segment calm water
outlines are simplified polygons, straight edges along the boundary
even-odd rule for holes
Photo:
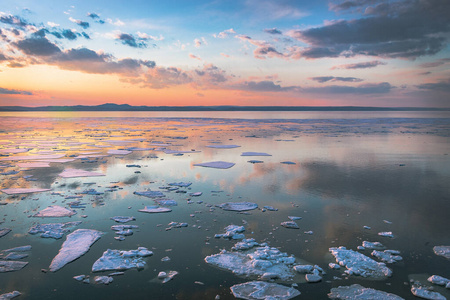
[[[9,175],[0,175],[0,188],[50,188],[49,192],[14,195],[0,194],[0,227],[13,229],[10,233],[0,238],[0,250],[32,244],[27,266],[18,272],[0,273],[0,294],[16,290],[22,293],[21,299],[211,299],[218,295],[223,299],[234,299],[229,289],[232,285],[250,281],[206,264],[204,258],[223,249],[230,250],[236,241],[213,238],[229,224],[245,225],[245,237],[267,242],[272,246],[325,269],[327,273],[319,284],[309,284],[297,277],[299,299],[326,299],[331,288],[355,283],[396,294],[406,299],[414,298],[410,291],[409,278],[420,278],[426,285],[426,277],[435,274],[450,278],[449,261],[432,253],[435,245],[450,245],[449,221],[450,203],[450,114],[446,112],[288,112],[240,112],[195,113],[177,112],[162,113],[146,112],[0,113],[0,171]],[[400,250],[404,261],[389,265],[395,275],[386,280],[376,281],[342,275],[343,270],[329,270],[327,264],[335,261],[328,251],[330,247],[343,246],[355,250],[363,241],[380,241],[389,249]],[[40,271],[47,268],[66,238],[55,240],[28,234],[29,227],[37,223],[51,223],[83,221],[77,228],[97,229],[105,233],[85,255],[54,273]],[[92,265],[106,249],[130,250],[140,246],[146,247],[154,252],[143,270],[131,269],[108,285],[79,283],[71,277],[82,274],[96,276],[91,271]],[[89,188],[104,194],[97,196],[83,195],[82,202],[89,204],[72,217],[43,219],[29,217],[50,205],[68,206],[65,196],[79,195]],[[163,191],[169,199],[178,201],[172,212],[163,214],[146,214],[137,211],[145,206],[154,204],[153,200],[132,193],[147,189]],[[110,216],[136,216],[132,223],[140,228],[123,241],[115,241]],[[34,160],[14,160],[15,156],[48,155],[62,154],[74,161],[52,162],[45,168],[20,168],[20,163]],[[225,211],[215,206],[225,202],[253,201],[261,208],[267,204],[279,211],[254,210],[247,214]],[[68,167],[103,173],[103,177],[62,178],[58,175]],[[236,164],[227,170],[197,167],[193,164],[211,161],[224,161]],[[180,181],[193,183],[185,194],[159,188]],[[299,230],[282,228],[280,223],[288,220],[287,216],[300,216]],[[159,271],[179,271],[174,279],[164,284],[155,279]],[[146,148],[124,155],[106,154],[110,149],[128,149],[132,147]],[[189,227],[165,230],[170,221],[187,222]],[[213,149],[206,145],[234,144],[241,147],[230,149]],[[245,157],[240,154],[247,151],[268,153],[272,156]],[[378,237],[380,231],[392,231],[396,238]],[[197,151],[181,155],[169,154],[166,150]],[[13,154],[14,148],[27,148],[29,152]],[[190,192],[204,192],[200,197],[189,197]],[[434,287],[444,295],[450,297],[443,288]],[[264,163],[251,164],[248,160],[260,160]],[[160,261],[165,256],[171,257],[169,262]],[[142,168],[126,167],[133,163]],[[296,164],[281,164],[285,160]]]

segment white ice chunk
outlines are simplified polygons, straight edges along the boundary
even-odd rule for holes
[[[394,263],[402,260],[402,257],[398,254],[400,254],[400,252],[396,250],[391,250],[379,251],[375,250],[370,254],[375,257],[386,263]]]
[[[247,250],[259,245],[260,244],[254,241],[256,240],[252,238],[250,239],[244,239],[240,242],[236,243],[232,248],[232,250],[239,251]]]
[[[143,257],[153,255],[153,252],[144,247],[140,247],[135,250],[115,250],[109,249],[104,252],[102,256],[94,263],[92,267],[92,271],[95,272],[111,270],[125,270],[129,269],[134,268],[142,269],[146,263],[143,259]]]
[[[160,191],[156,191],[146,190],[148,191],[143,191],[141,192],[135,191],[134,194],[150,198],[154,198],[165,197],[165,194]]]
[[[0,300],[3,300],[12,299],[16,297],[21,295],[21,293],[17,291],[12,291],[14,292],[5,293],[0,295]]]
[[[230,225],[224,228],[225,232],[224,234],[216,234],[215,236],[216,238],[220,238],[237,239],[243,239],[245,236],[242,234],[241,233],[245,231],[245,227],[243,226],[234,225]]]
[[[360,299],[389,300],[401,300],[404,299],[394,294],[388,293],[386,292],[364,287],[358,284],[354,284],[350,286],[340,286],[336,288],[332,288],[327,296],[331,299],[335,299],[356,300]]]
[[[169,208],[156,206],[145,206],[145,208],[144,209],[140,209],[139,212],[152,213],[160,213],[169,212],[173,211]]]
[[[105,174],[78,169],[66,169],[61,173],[58,175],[64,178],[87,177],[92,177],[101,176],[105,176]]]
[[[297,265],[293,267],[296,272],[305,274],[308,273],[312,273],[313,269],[314,271],[314,266],[312,265]]]
[[[240,155],[243,156],[272,156],[272,155],[267,153],[261,152],[244,152]]]
[[[94,282],[98,284],[101,283],[107,285],[113,281],[113,278],[109,276],[95,276],[94,278]]]
[[[344,247],[334,248],[334,247],[329,249],[332,255],[335,256],[337,264],[344,266],[348,269],[345,272],[350,275],[357,275],[374,279],[381,279],[392,276],[392,271],[383,263],[379,263],[372,259],[358,252],[352,250],[348,250]]]
[[[414,296],[425,299],[436,300],[446,300],[446,297],[437,292],[432,291],[428,289],[429,288],[422,286],[414,285],[411,287],[411,291]]]
[[[253,210],[257,208],[259,206],[255,203],[249,202],[228,202],[226,203],[221,203],[219,207],[225,210],[234,211],[242,211]]]
[[[253,281],[244,283],[231,286],[232,293],[236,298],[252,300],[256,299],[267,300],[286,300],[294,298],[301,294],[299,291],[291,287],[287,287],[279,284],[260,281]]]
[[[113,216],[115,217],[111,217],[110,219],[116,221],[114,222],[122,223],[126,223],[131,221],[136,220],[136,218],[131,216],[132,217],[128,216]]]
[[[25,267],[28,263],[29,262],[15,261],[11,261],[13,260],[6,261],[0,260],[0,273],[16,271],[20,270]]]
[[[221,161],[212,161],[214,162],[210,162],[194,164],[194,166],[198,166],[211,168],[224,169],[228,169],[234,166],[236,164],[234,163],[227,162]]]
[[[76,214],[76,211],[65,208],[60,206],[55,205],[53,206],[49,206],[32,216],[35,217],[66,217],[71,216]]]
[[[450,281],[450,280],[444,277],[437,275],[431,275],[427,280],[432,283],[438,285],[446,286]]]
[[[102,232],[96,230],[88,229],[79,229],[68,235],[59,252],[52,261],[49,268],[50,272],[54,272],[60,269],[67,264],[75,260],[86,253],[89,249],[91,245],[97,241],[102,235]]]
[[[293,221],[284,221],[286,222],[282,222],[281,225],[282,226],[286,228],[295,229],[299,229],[299,227],[297,223]]]
[[[433,250],[436,255],[442,256],[448,259],[450,259],[450,246],[437,246],[433,247]]]
[[[41,233],[40,237],[45,238],[49,238],[60,239],[65,233],[70,231],[71,228],[78,225],[82,223],[81,221],[76,221],[78,222],[57,223],[43,224],[38,224],[30,228],[28,232],[30,234],[34,234]]]
[[[169,281],[175,277],[175,276],[179,274],[178,273],[177,271],[168,271],[170,272],[166,273],[166,276],[162,279],[162,283],[165,283]]]
[[[392,232],[379,232],[378,235],[381,236],[392,238],[394,238],[394,236]]]
[[[52,190],[50,189],[31,188],[10,188],[6,189],[1,189],[0,191],[7,194],[23,194],[39,192],[44,192]]]
[[[363,241],[362,246],[365,248],[373,250],[383,250],[387,248],[383,245],[383,244],[379,242],[375,242]]]

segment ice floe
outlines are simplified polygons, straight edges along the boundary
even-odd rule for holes
[[[282,222],[281,225],[282,226],[286,228],[295,229],[299,229],[299,227],[297,223],[293,221],[284,221],[286,222]]]
[[[153,255],[153,252],[144,247],[140,247],[135,250],[115,250],[109,249],[104,252],[102,256],[93,264],[92,269],[93,272],[96,272],[112,270],[125,270],[133,268],[136,268],[140,269],[144,267],[146,263],[143,258],[149,256]]]
[[[94,282],[98,284],[100,283],[103,284],[107,285],[113,281],[113,278],[109,276],[95,276],[94,278]]]
[[[437,275],[431,275],[427,280],[427,281],[437,285],[445,286],[449,288],[450,288],[450,279],[448,279],[444,277]]]
[[[383,245],[383,244],[379,242],[375,242],[363,241],[362,245],[365,249],[378,250],[383,250],[387,248]]]
[[[230,288],[233,294],[236,298],[252,300],[276,300],[274,299],[282,300],[286,300],[294,298],[302,294],[297,290],[291,287],[287,287],[279,284],[260,281],[252,281],[245,283],[234,285]]]
[[[28,232],[30,234],[36,234],[41,233],[39,237],[46,238],[51,238],[58,239],[62,238],[64,234],[70,231],[70,229],[82,223],[81,221],[77,221],[75,222],[60,223],[38,224],[36,225],[31,227]]]
[[[132,153],[132,151],[126,150],[116,150],[112,149],[107,151],[108,154],[117,155],[126,155]]]
[[[20,270],[25,267],[28,263],[28,262],[17,261],[7,260],[9,261],[1,260],[0,261],[0,273],[17,271]]]
[[[57,205],[52,205],[54,206],[48,206],[48,207],[33,215],[33,217],[66,217],[71,216],[76,214],[77,213],[73,210],[68,209]]]
[[[9,228],[0,228],[0,238],[6,235],[10,232],[11,232],[11,229]]]
[[[240,155],[243,156],[272,156],[272,155],[267,153],[261,152],[244,152]]]
[[[229,149],[241,147],[242,146],[236,145],[227,145],[222,144],[218,145],[207,145],[206,147],[210,148],[225,149]]]
[[[230,225],[224,228],[225,232],[224,234],[215,234],[214,238],[220,238],[237,239],[241,239],[245,238],[245,235],[241,233],[245,231],[245,227],[243,226],[234,225]]]
[[[441,294],[437,292],[433,291],[428,287],[417,284],[413,284],[411,288],[411,292],[414,296],[425,299],[436,300],[446,300],[446,297],[445,297]]]
[[[378,235],[381,236],[392,238],[394,238],[394,236],[392,232],[379,232]]]
[[[402,260],[403,259],[400,255],[400,252],[396,250],[387,250],[381,251],[375,250],[373,251],[372,251],[371,255],[379,259],[385,263],[395,263]]]
[[[59,176],[65,178],[86,177],[91,177],[104,176],[106,175],[98,172],[94,172],[78,169],[66,169],[61,173],[60,172]]]
[[[234,163],[222,161],[212,161],[214,162],[210,162],[200,163],[194,164],[194,166],[198,166],[210,168],[224,169],[228,169],[234,166],[236,164]]]
[[[132,217],[128,216],[113,216],[115,217],[111,217],[110,219],[115,221],[116,222],[121,223],[125,223],[136,220],[136,218],[131,216]]]
[[[44,192],[52,190],[50,189],[32,188],[10,188],[6,189],[1,189],[0,191],[7,194],[11,195],[12,194],[25,194],[29,193]]]
[[[171,182],[173,183],[168,183],[169,186],[184,187],[188,187],[193,184],[190,182]]]
[[[54,272],[60,269],[69,263],[75,260],[86,253],[89,249],[91,245],[97,241],[102,235],[103,233],[99,231],[90,229],[79,229],[68,235],[67,234],[66,240],[63,244],[59,252],[52,261],[49,268],[50,271]]]
[[[437,246],[433,247],[433,250],[436,255],[442,256],[448,259],[450,259],[450,246]]]
[[[223,203],[218,206],[224,210],[233,211],[244,211],[253,210],[257,208],[259,206],[255,203],[251,202],[226,202],[228,203]]]
[[[336,288],[332,288],[327,296],[331,299],[354,300],[362,299],[366,299],[393,300],[399,300],[404,299],[394,294],[388,293],[383,291],[377,290],[370,288],[366,288],[358,284],[354,284],[349,286],[340,286]]]
[[[18,291],[14,291],[12,292],[1,294],[0,295],[0,300],[3,300],[12,299],[21,295],[22,294]]]
[[[165,194],[160,191],[156,191],[146,190],[148,191],[143,191],[141,192],[135,191],[133,194],[150,198],[156,198],[165,197]]]
[[[157,206],[145,206],[145,208],[143,209],[138,210],[139,212],[150,213],[162,213],[169,212],[173,211],[169,208]]]
[[[172,279],[177,275],[178,275],[178,272],[172,270],[167,272],[162,271],[158,273],[158,278],[162,280],[162,283],[166,283]]]
[[[358,252],[352,250],[348,250],[344,247],[337,248],[333,247],[329,249],[332,255],[335,256],[337,264],[344,266],[348,269],[344,272],[350,275],[357,275],[373,279],[381,279],[392,276],[392,271],[383,263],[379,263],[372,259]]]

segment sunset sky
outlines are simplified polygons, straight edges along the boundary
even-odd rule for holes
[[[291,0],[227,0],[205,1],[101,0],[91,1],[17,0],[1,2],[0,11],[0,105],[40,106],[45,105],[96,105],[106,103],[157,106],[203,105],[382,106],[450,107],[450,0],[431,0],[383,1],[375,0],[313,1]]]

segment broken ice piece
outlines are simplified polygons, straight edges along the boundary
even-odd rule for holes
[[[136,191],[132,194],[134,194],[147,197],[150,198],[154,198],[165,197],[165,194],[159,191],[155,191],[147,190],[148,191],[138,192]]]
[[[138,210],[139,212],[152,213],[158,213],[171,212],[172,210],[168,208],[164,207],[154,206],[145,206],[145,208],[143,209]]]
[[[385,263],[394,263],[402,260],[402,257],[398,254],[400,254],[400,252],[396,250],[389,250],[379,251],[375,250],[370,254],[375,257],[376,257]]]
[[[334,257],[335,256],[337,264],[344,266],[348,269],[344,272],[350,275],[358,275],[363,277],[377,279],[381,279],[392,276],[392,271],[383,263],[379,263],[372,259],[358,252],[352,250],[348,250],[344,247],[337,248],[333,247],[328,249]]]
[[[70,231],[70,227],[71,228],[78,225],[82,223],[81,221],[76,221],[78,222],[56,223],[42,224],[38,224],[30,228],[28,232],[30,234],[34,234],[41,233],[40,237],[45,238],[51,238],[58,239],[62,238],[65,233]]]
[[[220,237],[224,238],[235,239],[243,239],[245,236],[242,234],[241,233],[245,231],[245,227],[244,226],[230,225],[224,228],[226,232],[223,234],[217,234],[216,233],[215,238],[220,238]]]
[[[163,279],[162,277],[162,283],[166,283],[175,277],[178,273],[177,271],[169,271]]]
[[[250,160],[247,162],[254,164],[259,163],[263,163],[263,161],[257,160]]]
[[[16,297],[21,295],[21,293],[17,291],[15,291],[11,292],[2,294],[0,294],[0,300],[3,300],[12,299]]]
[[[435,292],[424,286],[422,286],[414,284],[411,288],[411,291],[413,295],[420,298],[436,300],[446,300],[446,297],[437,292]]]
[[[25,267],[28,263],[29,262],[15,261],[6,261],[0,260],[0,273],[16,271],[20,270]]]
[[[63,207],[56,205],[52,206],[49,206],[32,216],[35,217],[68,217],[76,214],[76,211],[67,209]]]
[[[84,170],[78,169],[66,169],[61,173],[58,175],[64,178],[86,177],[92,177],[101,176],[105,176],[105,174],[100,173],[96,172],[92,172]]]
[[[15,260],[22,259],[28,257],[28,254],[22,253],[18,253],[12,252],[10,253],[6,256],[3,258],[6,260]]]
[[[188,187],[193,183],[189,182],[174,182],[172,183],[168,183],[169,186],[186,187]]]
[[[437,275],[431,275],[427,280],[427,281],[437,285],[446,286],[449,284],[450,280],[441,276]]]
[[[234,163],[227,162],[221,161],[212,161],[214,162],[210,162],[194,164],[194,166],[198,166],[211,168],[224,169],[228,169],[234,166],[236,164]]]
[[[254,299],[263,299],[261,300],[275,299],[286,300],[294,298],[301,294],[299,291],[291,287],[287,287],[279,284],[274,283],[270,283],[262,281],[252,281],[244,283],[235,285],[230,288],[233,294],[236,298],[253,300]]]
[[[296,272],[306,274],[306,273],[310,273],[314,270],[314,266],[312,265],[297,265],[292,268],[296,271]]]
[[[129,269],[134,268],[142,269],[146,264],[142,257],[144,257],[153,255],[153,252],[144,247],[140,247],[135,250],[117,250],[107,249],[99,259],[94,263],[92,267],[92,271],[95,272],[111,270],[125,270]]]
[[[188,194],[193,197],[197,197],[202,195],[202,192],[196,192]]]
[[[281,164],[294,165],[297,163],[290,161],[284,161],[282,162],[281,163]]]
[[[388,293],[386,292],[364,287],[358,284],[354,284],[350,286],[340,286],[336,288],[332,288],[327,296],[331,299],[353,300],[362,299],[373,299],[396,300],[401,300],[404,299],[394,294]]]
[[[240,242],[236,243],[231,249],[235,251],[240,251],[247,250],[260,245],[259,243],[255,242],[255,239],[251,238],[249,239],[244,239]]]
[[[10,232],[12,230],[8,228],[0,228],[0,238],[4,236]]]
[[[379,232],[378,235],[381,236],[392,238],[394,238],[394,236],[392,232]]]
[[[10,188],[8,189],[1,189],[0,191],[9,195],[14,194],[22,194],[40,192],[44,192],[52,190],[50,189],[31,188]]]
[[[292,221],[294,221],[302,219],[302,217],[294,216],[288,216],[288,218]]]
[[[364,248],[376,250],[383,250],[387,248],[383,245],[383,244],[379,242],[375,242],[363,241],[362,245]]]
[[[295,229],[299,229],[299,227],[297,223],[293,221],[284,221],[286,222],[282,222],[281,225],[282,226],[286,228]]]
[[[259,206],[255,203],[249,202],[226,202],[228,203],[223,203],[218,206],[224,210],[233,211],[244,211],[253,210],[257,208]]]
[[[278,209],[273,207],[274,206],[265,206],[262,208],[266,209],[270,211],[278,211]]]
[[[137,219],[135,217],[121,216],[114,216],[116,217],[112,217],[109,219],[116,221],[114,222],[122,223],[126,223]]]
[[[109,276],[95,276],[94,278],[94,282],[97,283],[101,283],[107,285],[113,281],[113,278]]]
[[[206,147],[212,148],[225,149],[230,149],[240,147],[242,146],[234,145],[224,145],[220,144],[222,145],[207,145]]]
[[[59,252],[52,261],[49,268],[50,272],[55,272],[60,269],[67,264],[75,260],[86,253],[89,249],[91,245],[97,241],[102,235],[103,233],[99,231],[90,229],[79,229],[68,235]]]
[[[260,152],[244,152],[240,155],[243,156],[272,156],[271,154]]]
[[[436,255],[446,257],[444,258],[450,259],[450,246],[437,246],[433,247],[433,250]]]

